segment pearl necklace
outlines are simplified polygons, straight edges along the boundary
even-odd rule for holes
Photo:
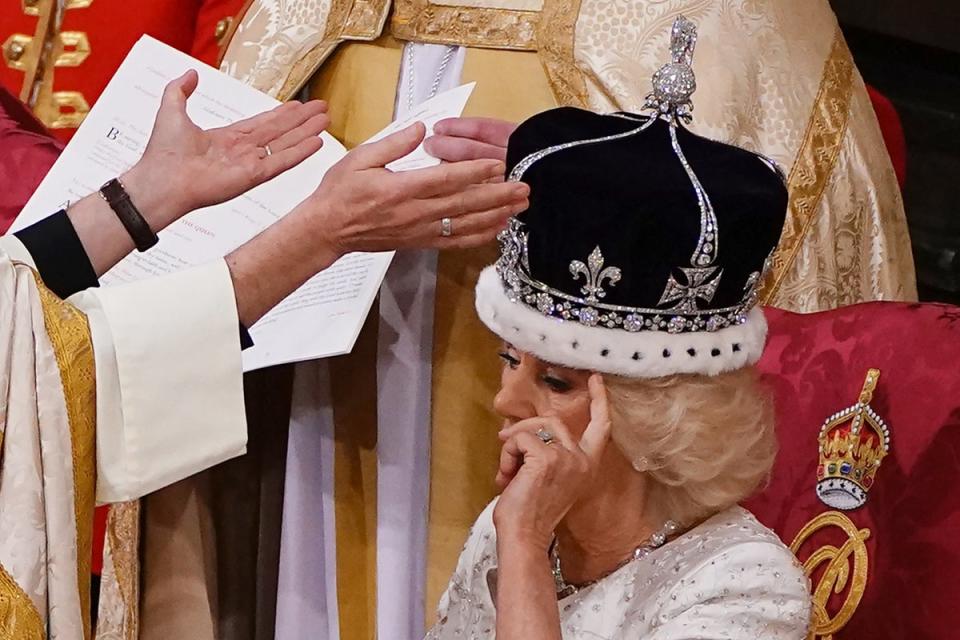
[[[565,598],[593,585],[634,561],[643,558],[656,549],[663,546],[667,541],[679,531],[679,524],[669,519],[659,530],[634,550],[632,554],[613,569],[597,579],[578,585],[568,583],[563,576],[558,547],[558,539],[554,537],[549,552],[558,600]]]

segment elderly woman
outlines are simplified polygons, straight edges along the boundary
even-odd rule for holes
[[[689,65],[695,31],[682,19],[674,26],[673,61],[654,77],[653,115],[598,115],[574,109],[559,109],[531,118],[511,138],[507,157],[512,177],[531,186],[530,207],[501,234],[502,258],[479,276],[476,307],[483,322],[504,340],[502,381],[494,405],[504,420],[499,436],[503,443],[497,481],[503,492],[477,519],[428,638],[568,639],[633,638],[665,640],[729,638],[805,638],[811,609],[807,580],[791,552],[738,503],[759,487],[772,469],[776,447],[771,403],[753,367],[763,349],[767,329],[762,312],[754,307],[765,264],[780,235],[788,200],[782,174],[768,160],[745,150],[697,137],[683,128],[694,83]]]

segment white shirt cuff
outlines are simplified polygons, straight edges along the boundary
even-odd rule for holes
[[[215,263],[125,285],[86,290],[68,300],[88,315],[94,345],[97,382],[97,502],[118,502],[137,498],[245,452],[247,437],[243,392],[239,325],[232,283],[225,261]]]

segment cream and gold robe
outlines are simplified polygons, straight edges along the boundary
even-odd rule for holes
[[[94,502],[132,501],[245,451],[246,433],[237,314],[231,279],[224,261],[136,284],[79,292],[65,302],[45,288],[25,247],[13,236],[0,238],[0,638],[78,640],[90,637],[90,563]],[[136,639],[139,593],[137,569],[136,502],[110,515],[97,638]]]
[[[764,296],[766,303],[797,311],[815,311],[868,300],[916,298],[915,276],[901,197],[871,104],[827,0],[357,0],[250,0],[227,42],[221,68],[245,82],[284,100],[304,88],[330,102],[332,133],[352,147],[392,119],[405,41],[467,46],[461,81],[479,81],[467,113],[516,120],[557,105],[573,105],[601,111],[640,111],[654,71],[667,60],[671,22],[682,12],[698,26],[700,36],[693,64],[697,79],[693,131],[759,152],[776,160],[789,174],[790,206],[788,220]],[[490,499],[498,444],[492,432],[497,420],[488,408],[498,380],[494,341],[474,316],[473,289],[479,269],[494,260],[493,248],[440,255],[433,318],[428,586],[426,600],[431,608],[447,581],[470,523]],[[393,424],[383,410],[377,422],[377,333],[373,319],[350,357],[330,363],[336,431],[337,573],[342,637],[370,637],[375,630],[377,481],[376,438],[386,428],[426,428],[422,425]],[[387,597],[419,597],[417,593],[391,593]]]

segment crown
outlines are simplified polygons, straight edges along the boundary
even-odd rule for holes
[[[890,451],[890,433],[888,427],[870,405],[880,374],[879,369],[869,369],[857,403],[828,417],[821,428],[818,439],[819,445],[819,464],[817,468],[817,494],[821,501],[833,508],[844,510],[853,510],[863,505],[883,459]]]
[[[681,15],[673,23],[670,46],[671,61],[660,68],[653,77],[653,88],[643,107],[650,113],[640,117],[619,113],[612,116],[633,123],[624,131],[599,137],[568,141],[540,149],[525,156],[510,171],[508,181],[519,181],[532,166],[550,155],[576,147],[617,141],[636,136],[648,130],[660,120],[668,122],[672,153],[683,168],[699,209],[699,236],[688,264],[677,267],[666,279],[658,300],[649,305],[612,304],[602,300],[607,294],[605,286],[613,287],[624,274],[618,266],[604,266],[605,258],[598,244],[589,255],[586,264],[578,258],[569,262],[569,271],[574,280],[585,279],[579,295],[572,295],[534,277],[531,272],[528,254],[529,233],[524,223],[514,217],[500,234],[501,256],[496,265],[511,302],[523,302],[549,318],[592,326],[619,328],[632,332],[664,330],[669,333],[710,332],[744,324],[750,311],[757,303],[759,286],[771,266],[772,249],[761,268],[746,275],[740,298],[734,304],[712,305],[725,271],[717,264],[720,241],[720,228],[711,199],[683,151],[676,129],[679,121],[690,122],[692,109],[691,97],[697,86],[691,64],[697,39],[697,29],[693,22]],[[782,178],[782,173],[768,158],[762,157],[762,161]]]

